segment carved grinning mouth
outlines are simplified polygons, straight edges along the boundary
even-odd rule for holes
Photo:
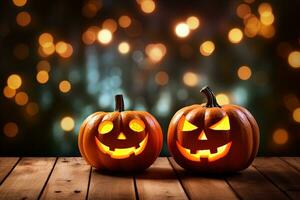
[[[115,148],[114,150],[110,150],[109,146],[107,146],[100,142],[96,136],[95,139],[97,145],[102,152],[110,155],[111,158],[117,159],[121,159],[128,158],[131,154],[135,154],[136,156],[140,154],[145,148],[147,144],[148,138],[148,134],[143,140],[143,141],[139,143],[139,147],[138,148],[134,147],[124,148]]]
[[[177,146],[182,155],[186,158],[193,161],[201,161],[201,158],[205,158],[208,159],[209,162],[212,162],[217,160],[225,156],[226,156],[230,149],[232,142],[230,142],[224,145],[217,148],[217,152],[213,153],[208,149],[203,150],[199,150],[195,153],[191,153],[191,150],[183,147],[180,145],[178,141],[176,141]]]

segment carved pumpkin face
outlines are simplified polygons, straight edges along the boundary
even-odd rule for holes
[[[158,157],[162,147],[162,131],[159,124],[151,114],[143,111],[123,111],[123,101],[122,96],[116,96],[116,111],[108,113],[104,112],[98,112],[91,115],[83,122],[80,129],[78,139],[78,143],[81,154],[89,164],[98,169],[104,169],[114,171],[136,171],[143,170],[149,167],[155,160]]]
[[[229,172],[241,170],[249,166],[253,160],[258,150],[259,138],[259,130],[256,122],[252,115],[244,108],[234,105],[219,106],[212,92],[208,87],[201,91],[206,94],[209,102],[205,105],[194,105],[183,108],[175,114],[170,123],[168,133],[168,147],[176,162],[184,168],[196,171],[205,172],[215,172],[213,173]]]
[[[190,160],[200,162],[212,162],[217,160],[227,155],[230,149],[232,143],[230,135],[230,124],[228,116],[225,114],[224,116],[220,115],[212,120],[210,118],[205,120],[204,112],[200,112],[200,116],[193,117],[192,115],[182,116],[178,124],[176,145],[183,156]]]
[[[98,133],[95,139],[97,145],[102,152],[108,154],[111,158],[118,159],[124,159],[129,157],[132,155],[138,156],[141,152],[142,153],[146,146],[148,141],[148,134],[146,130],[146,126],[142,119],[136,118],[131,119],[128,124],[120,124],[119,118],[112,118],[111,116],[107,116],[99,125],[98,128]]]

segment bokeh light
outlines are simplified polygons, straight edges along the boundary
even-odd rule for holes
[[[130,50],[130,46],[128,42],[121,42],[118,46],[118,51],[122,54],[127,54]]]
[[[27,3],[27,0],[12,0],[12,1],[15,6],[22,7]]]
[[[215,46],[213,42],[211,41],[207,41],[203,42],[200,46],[200,53],[204,56],[209,56],[214,52],[215,48]]]
[[[24,11],[23,11],[19,13],[18,13],[16,17],[16,21],[18,25],[24,27],[30,24],[31,20],[31,16],[28,12]]]
[[[67,50],[68,46],[67,48],[67,43],[63,42],[64,41],[60,41],[56,43],[55,48],[56,53],[60,54],[64,54]]]
[[[37,103],[33,102],[31,102],[27,104],[26,107],[26,111],[28,115],[32,116],[36,115],[39,111],[39,107]]]
[[[49,72],[51,70],[51,66],[49,62],[46,60],[43,60],[39,61],[36,67],[37,69],[37,71],[39,71],[43,70]]]
[[[245,66],[241,66],[240,68],[239,66],[237,73],[238,77],[242,80],[247,80],[251,77],[252,73],[251,69],[249,68],[251,67]]]
[[[166,51],[166,47],[165,45],[161,43],[156,43],[158,44],[148,44],[145,49],[145,51],[148,57],[149,57],[151,61],[155,63],[160,62],[165,55],[167,50]]]
[[[269,3],[263,2],[265,3],[261,3],[258,8],[258,11],[261,16],[264,12],[272,12],[272,7]]]
[[[185,84],[190,87],[194,87],[195,86],[199,83],[199,79],[197,74],[193,72],[186,72],[183,76],[183,80],[184,84]]]
[[[230,42],[235,43],[239,43],[243,38],[243,32],[238,28],[234,28],[230,30],[228,34],[228,38]]]
[[[273,140],[275,144],[282,145],[286,143],[287,143],[289,137],[288,133],[285,129],[281,128],[277,129],[273,132]]]
[[[9,122],[5,124],[3,128],[3,133],[8,137],[12,138],[16,136],[18,132],[18,127],[16,123],[14,122]]]
[[[71,83],[69,81],[65,80],[64,80],[60,82],[59,85],[59,89],[62,93],[66,93],[70,91],[71,89]]]
[[[103,29],[107,29],[111,31],[113,34],[117,29],[117,24],[115,20],[113,19],[107,19],[103,22],[102,27]]]
[[[167,84],[169,80],[169,76],[166,72],[162,71],[158,71],[160,72],[156,73],[155,77],[155,81],[157,84],[162,86]]]
[[[7,80],[7,86],[12,89],[17,89],[21,87],[22,83],[22,81],[21,77],[17,74],[13,74],[9,76]]]
[[[112,38],[112,34],[110,30],[106,29],[101,29],[103,30],[100,30],[97,36],[99,42],[103,44],[107,44],[111,42]]]
[[[237,7],[236,12],[237,16],[243,19],[247,16],[249,16],[251,13],[251,9],[249,5],[245,4],[241,4]]]
[[[187,18],[186,23],[188,25],[189,29],[194,30],[198,28],[200,24],[200,23],[199,19],[195,16],[191,16]]]
[[[175,34],[180,38],[185,38],[190,34],[190,30],[189,26],[185,23],[181,22],[182,23],[178,23],[175,27]]]
[[[29,100],[27,93],[23,92],[18,92],[15,96],[15,100],[16,104],[22,106],[27,104],[28,102],[28,98]]]
[[[16,90],[14,89],[9,88],[11,87],[5,86],[3,90],[3,95],[8,98],[13,98],[15,96],[16,92]]]
[[[120,27],[124,28],[128,28],[131,24],[131,18],[129,16],[125,15],[124,15],[120,17],[118,21]]]
[[[82,40],[85,44],[90,45],[94,43],[96,41],[97,37],[97,33],[99,32],[99,28],[95,26],[91,26],[93,27],[89,27],[82,35]]]
[[[42,70],[38,72],[36,76],[36,80],[41,84],[43,84],[47,83],[49,79],[49,75],[47,71],[43,70]]]
[[[156,6],[154,1],[152,0],[142,0],[140,5],[141,7],[141,9],[143,12],[148,14],[153,12],[155,10]]]
[[[300,51],[295,51],[291,52],[288,56],[288,62],[291,67],[295,68],[299,68],[300,66]]]
[[[40,45],[45,48],[46,48],[53,45],[53,40],[54,40],[52,35],[49,33],[43,33],[39,36],[39,40],[38,40]]]
[[[293,112],[293,117],[294,121],[300,123],[300,107],[296,108]]]
[[[230,103],[230,99],[229,99],[228,95],[227,95],[224,93],[220,93],[216,95],[217,103],[218,101],[219,105],[225,105]]]
[[[60,123],[62,130],[66,131],[69,132],[67,131],[72,131],[74,129],[75,123],[74,119],[72,118],[73,117],[67,116],[62,118]]]

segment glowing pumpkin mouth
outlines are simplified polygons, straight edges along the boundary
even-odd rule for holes
[[[182,155],[186,158],[193,161],[201,161],[201,157],[202,158],[208,159],[209,162],[212,162],[217,160],[227,155],[230,149],[232,142],[230,142],[224,145],[217,148],[217,152],[215,153],[210,153],[212,152],[208,149],[202,150],[198,150],[196,153],[192,154],[190,150],[181,146],[178,142],[177,140],[176,142],[177,146]]]
[[[135,154],[136,156],[140,154],[145,148],[147,144],[148,138],[148,134],[143,140],[143,141],[139,143],[139,147],[138,148],[134,147],[124,148],[115,148],[114,150],[110,150],[109,146],[107,146],[100,142],[96,136],[95,139],[97,145],[102,152],[110,155],[111,158],[118,159],[123,159],[128,158],[131,154]]]

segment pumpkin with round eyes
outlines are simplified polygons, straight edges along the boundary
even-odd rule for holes
[[[252,162],[257,154],[259,143],[259,129],[256,121],[249,111],[242,107],[235,105],[225,105],[221,107],[218,103],[213,93],[209,87],[205,87],[200,91],[206,95],[208,101],[206,105],[202,104],[193,105],[185,107],[178,111],[173,117],[169,125],[168,134],[168,148],[177,163],[185,169],[201,172],[223,173],[239,171],[248,167]]]
[[[87,117],[80,127],[78,139],[78,144],[80,152],[87,162],[97,169],[101,169],[113,171],[139,171],[148,168],[155,160],[159,155],[162,148],[162,131],[160,126],[156,119],[149,113],[142,111],[124,111],[123,95],[116,95],[116,111],[107,113],[105,112],[97,112]]]

